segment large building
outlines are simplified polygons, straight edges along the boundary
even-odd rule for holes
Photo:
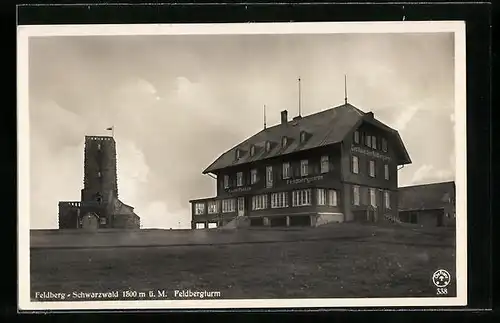
[[[132,207],[121,202],[118,197],[116,158],[116,143],[113,137],[105,136],[85,136],[84,161],[84,187],[81,191],[81,201],[73,201],[59,202],[59,229],[88,229],[109,228],[132,229],[140,227],[140,219]]]
[[[393,221],[397,219],[398,209],[398,166],[412,163],[398,132],[377,120],[372,112],[366,113],[347,103],[341,106],[303,117],[299,115],[290,121],[286,110],[281,112],[281,123],[262,130],[224,153],[202,172],[217,178],[217,197],[192,200],[192,228],[212,228],[238,222],[255,226],[289,226],[300,225],[315,226],[329,222],[360,221]]]
[[[402,222],[411,223],[429,227],[444,226],[455,226],[456,219],[455,210],[455,184],[453,181],[413,186],[399,187],[399,217]]]

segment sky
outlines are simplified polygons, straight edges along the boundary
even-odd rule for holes
[[[413,162],[399,171],[399,186],[454,180],[454,42],[452,33],[428,34],[334,34],[300,35],[236,35],[68,36],[32,37],[29,41],[30,189],[30,228],[57,228],[58,201],[78,201],[83,184],[83,147],[85,135],[110,135],[106,128],[114,125],[117,144],[118,190],[122,201],[134,207],[144,228],[189,228],[191,219],[189,199],[215,196],[215,180],[201,172],[222,153],[263,128],[263,105],[267,106],[267,126],[279,123],[280,111],[287,109],[291,118],[298,113],[298,76],[301,80],[302,116],[344,104],[344,74],[347,78],[349,103],[366,112],[372,111],[377,119],[398,130]]]

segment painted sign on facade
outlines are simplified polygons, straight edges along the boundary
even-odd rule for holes
[[[287,184],[292,185],[296,184],[309,183],[323,179],[323,175],[319,175],[319,176],[310,177],[306,178],[292,179],[287,180]]]
[[[240,187],[236,188],[227,190],[228,193],[235,193],[246,192],[251,190],[251,187]]]
[[[353,146],[350,151],[360,153],[365,155],[377,158],[388,161],[392,160],[391,159],[390,157],[379,153],[379,152],[366,149],[359,147]]]

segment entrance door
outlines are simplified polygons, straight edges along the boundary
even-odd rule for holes
[[[243,197],[239,197],[238,200],[238,216],[244,216],[245,214],[245,198]]]
[[[87,213],[82,219],[82,228],[86,230],[96,230],[98,227],[98,222],[96,214],[92,213]]]

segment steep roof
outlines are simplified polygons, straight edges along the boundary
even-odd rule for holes
[[[445,182],[428,184],[403,187],[398,188],[398,197],[399,209],[400,211],[409,210],[434,209],[443,208],[446,204],[451,203],[455,200],[455,185],[454,181]]]
[[[373,118],[373,113],[365,113],[350,104],[346,104],[289,121],[286,125],[279,124],[261,131],[224,153],[202,172],[205,174],[225,168],[271,158],[296,152],[308,150],[341,142],[349,133],[363,121],[367,121],[389,132],[395,140],[393,140],[399,147],[399,164],[407,164],[411,161],[398,132]],[[306,142],[300,143],[300,134],[305,131],[307,138]],[[265,145],[267,141],[271,142],[271,150],[266,152]],[[287,145],[282,148],[281,141],[285,135],[287,139]],[[251,157],[250,150],[251,146],[255,146],[255,154]],[[240,158],[236,159],[236,149],[240,150]]]

